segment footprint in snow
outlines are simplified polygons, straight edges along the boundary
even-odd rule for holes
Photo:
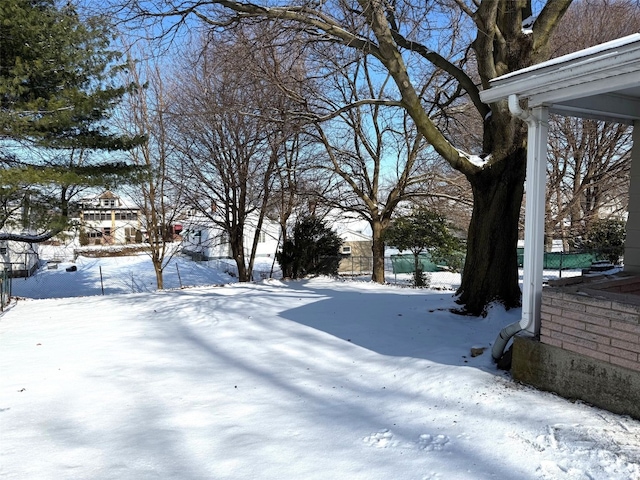
[[[384,448],[397,446],[398,442],[393,439],[394,435],[387,429],[384,429],[363,438],[363,441],[370,446],[380,448]]]
[[[421,434],[416,441],[402,442],[395,439],[395,435],[387,429],[383,429],[363,438],[363,440],[367,445],[378,448],[398,447],[408,449],[412,449],[424,451],[438,451],[443,449],[450,441],[449,437],[445,435],[441,435]]]
[[[440,435],[421,434],[417,442],[416,447],[421,450],[428,451],[438,451],[443,449],[445,445],[449,443],[449,438],[445,435],[438,434]]]

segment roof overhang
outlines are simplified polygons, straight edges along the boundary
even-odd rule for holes
[[[490,88],[479,93],[483,102],[490,103],[508,99],[512,95],[526,101],[528,108],[543,106],[548,108],[551,113],[627,123],[640,119],[640,33],[632,35],[564,56],[496,78],[490,82]]]

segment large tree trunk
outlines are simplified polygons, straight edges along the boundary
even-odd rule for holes
[[[474,196],[474,206],[469,230],[466,262],[464,267],[458,300],[464,307],[463,312],[474,315],[481,315],[489,303],[497,300],[508,308],[520,306],[520,290],[518,284],[517,246],[520,211],[526,167],[526,148],[520,148],[503,161],[495,164],[493,168],[483,170],[475,176],[468,177],[472,187]]]
[[[382,235],[384,228],[380,221],[371,221],[372,233],[372,252],[373,258],[372,281],[381,284],[385,283],[385,270],[384,266],[385,244],[382,238]]]
[[[235,258],[238,271],[238,282],[250,282],[252,279],[251,271],[246,266],[244,253],[234,255],[234,259]]]

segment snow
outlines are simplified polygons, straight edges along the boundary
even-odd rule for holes
[[[487,165],[491,158],[490,154],[484,158],[478,155],[474,155],[463,151],[464,150],[457,149],[459,155],[469,161],[473,165],[477,167],[482,168]]]
[[[156,279],[149,255],[143,253],[135,256],[118,256],[106,258],[79,256],[76,260],[49,264],[52,268],[41,269],[33,277],[26,279],[14,279],[12,285],[12,294],[19,297],[38,298],[56,298],[75,297],[81,295],[101,295],[104,288],[104,294],[152,292],[156,290]],[[182,257],[173,257],[164,270],[164,287],[169,289],[184,286],[225,284],[236,280],[223,272],[208,267],[207,263],[188,261]],[[77,271],[68,273],[66,269],[76,265]]]
[[[522,30],[523,34],[528,35],[534,34],[533,33],[533,27],[537,18],[537,16],[532,15],[522,20]]]
[[[517,384],[492,364],[489,347],[502,327],[519,319],[520,312],[493,307],[486,318],[459,317],[449,311],[455,305],[451,293],[324,278],[295,281],[266,280],[252,284],[230,283],[227,274],[214,271],[209,278],[201,264],[193,276],[202,275],[202,283],[221,283],[225,285],[95,296],[96,277],[81,277],[92,260],[80,258],[77,273],[59,269],[40,272],[48,288],[64,283],[82,298],[18,299],[0,317],[0,477],[10,479],[222,479],[246,480],[263,479],[413,479],[640,479],[640,422]],[[150,271],[149,260],[100,258],[102,269],[124,279]],[[480,356],[471,356],[471,349],[488,349]]]
[[[492,83],[500,81],[519,75],[537,70],[541,70],[548,67],[577,60],[582,58],[586,62],[590,61],[590,57],[598,55],[605,55],[609,56],[618,54],[617,50],[630,44],[640,41],[640,33],[635,33],[630,35],[616,39],[581,50],[558,57],[503,75],[492,80]],[[576,64],[572,64],[571,67],[574,68]]]

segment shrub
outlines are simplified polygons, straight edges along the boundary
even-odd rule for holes
[[[340,237],[319,219],[313,216],[300,219],[294,226],[292,238],[284,242],[281,250],[276,254],[276,258],[282,269],[284,277],[295,278],[300,278],[310,275],[337,275],[339,263],[341,259],[339,253],[342,242]]]
[[[81,229],[79,235],[79,242],[80,246],[85,246],[89,245],[90,241],[87,232],[83,229]]]
[[[580,241],[580,248],[588,250],[601,252],[610,263],[617,264],[624,253],[624,247],[626,235],[626,225],[624,221],[617,219],[602,219],[594,222],[581,243]]]

